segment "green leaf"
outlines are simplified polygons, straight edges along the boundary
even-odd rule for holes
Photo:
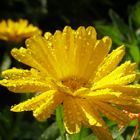
[[[112,127],[117,125],[116,124],[115,122],[108,119],[109,118],[104,117],[104,119],[108,127]]]
[[[132,19],[136,27],[139,28],[140,26],[140,15],[139,17],[140,13],[140,2],[137,2],[133,8],[132,7],[131,13]]]
[[[126,130],[126,127],[125,127],[121,129],[117,125],[116,126],[111,127],[111,132],[114,139],[116,139],[119,140],[119,138],[121,138],[121,135]],[[118,138],[118,139],[117,138]],[[120,140],[121,140],[121,139]]]
[[[126,41],[127,40],[129,42],[133,41],[134,39],[135,41],[135,32],[133,32],[131,28],[126,24],[125,23],[123,20],[123,19],[120,18],[119,15],[112,10],[110,10],[109,13],[110,16],[113,22],[113,23],[119,30],[124,37]]]
[[[98,22],[97,21],[96,26],[97,30],[103,35],[107,35],[111,37],[114,43],[118,45],[122,44],[123,37],[117,27],[113,25],[104,25]]]
[[[132,121],[129,125],[129,126],[134,127],[136,126],[137,122],[136,118],[135,120]]]
[[[70,139],[71,140],[79,140],[83,139],[89,135],[90,133],[90,129],[86,128],[81,128],[81,131],[79,133],[75,134],[73,134],[69,135]]]
[[[56,140],[59,136],[59,130],[58,126],[56,122],[55,122],[51,125],[43,132],[38,140]]]
[[[80,140],[98,140],[96,136],[93,134],[91,134],[86,137]]]
[[[139,64],[140,62],[140,51],[138,46],[136,45],[135,45],[131,44],[133,45],[128,45],[130,53],[134,61]]]
[[[116,140],[125,140],[121,135],[117,137]]]
[[[124,22],[119,16],[117,13],[112,10],[110,10],[109,13],[110,17],[112,20],[115,26],[118,27],[119,30],[124,34],[128,32],[129,32],[129,28],[128,27]]]

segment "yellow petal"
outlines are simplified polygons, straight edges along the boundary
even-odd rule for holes
[[[3,20],[0,22],[0,26],[2,27],[0,30],[4,30],[2,29],[6,28],[7,25],[5,20]]]
[[[56,58],[58,70],[60,70],[59,76],[60,74],[60,79],[61,79],[68,76],[67,73],[68,75],[68,69],[67,65],[68,59],[68,55],[69,47],[68,49],[69,45],[65,42],[68,41],[66,35],[68,35],[64,32],[62,33],[61,31],[57,30],[54,35],[52,40],[52,44],[54,47],[54,54]]]
[[[131,105],[120,105],[121,109],[125,110],[132,113],[140,113],[140,104],[133,104]]]
[[[106,127],[102,127],[92,126],[92,128],[90,128],[94,131],[92,132],[95,133],[99,140],[113,140],[111,133],[110,133],[108,128]]]
[[[103,100],[106,102],[118,105],[135,105],[137,102],[138,101],[133,98],[129,96],[123,95],[124,94],[120,95],[118,98],[114,98],[107,100]]]
[[[29,49],[26,49],[22,47],[19,49],[16,48],[12,49],[11,53],[14,58],[18,60],[18,61],[30,66],[37,69],[38,70],[42,73],[45,73],[45,75],[48,75],[48,71],[46,70],[42,64],[43,63],[39,61],[41,60],[36,60],[36,59],[32,57],[31,52]]]
[[[51,88],[52,88],[51,85],[51,80],[43,78],[43,75],[42,77],[39,71],[38,73],[38,71],[34,69],[28,70],[18,69],[14,68],[12,69],[6,70],[2,72],[2,76],[6,79],[1,80],[0,83],[1,85],[5,86],[10,90],[14,92],[20,93],[29,92],[39,92],[47,90]]]
[[[114,107],[111,105],[110,104],[97,101],[93,103],[93,105],[94,103],[96,107],[97,105],[98,110],[103,113],[106,117],[120,124],[124,125],[128,124],[130,120],[129,119],[128,117],[124,112],[120,110],[115,107]]]
[[[17,105],[12,106],[11,111],[16,112],[29,111],[34,110],[39,107],[44,103],[54,96],[54,94],[57,92],[54,90],[49,90],[49,91],[42,93],[40,93],[34,97],[32,97],[32,98],[27,100],[27,101],[22,102]]]
[[[100,80],[102,78],[108,74],[113,70],[115,69],[118,64],[119,64],[122,59],[122,56],[123,58],[125,52],[124,51],[124,46],[122,46],[118,47],[115,51],[114,49],[104,60],[99,67],[96,73],[96,75],[94,79],[94,82],[96,82]]]
[[[13,69],[9,69],[2,72],[2,75],[5,79],[10,80],[25,79],[25,78],[28,79],[32,78],[37,79],[41,79],[42,78],[39,72],[36,70],[35,69],[27,70],[22,69],[12,68]]]
[[[91,26],[89,26],[86,28],[86,32],[88,41],[90,41],[90,43],[94,46],[95,43],[97,39],[97,34],[95,28]]]
[[[74,101],[74,98],[71,96],[66,96],[64,99],[63,105],[64,107],[64,125],[66,129],[66,130],[69,134],[78,133],[80,131],[81,125],[81,120],[82,120],[80,112],[77,105]]]
[[[82,26],[78,28],[75,33],[75,50],[73,52],[75,56],[74,55],[75,59],[75,64],[74,62],[75,67],[75,71],[74,75],[78,76],[79,78],[83,78],[86,69],[91,56],[92,55],[94,46],[96,42],[96,32],[94,28],[89,27],[86,29]]]
[[[88,64],[85,70],[84,76],[90,78],[90,80],[93,80],[94,77],[96,73],[95,73],[97,69],[100,64],[104,59],[105,57],[108,53],[110,49],[111,43],[111,39],[109,37],[105,37],[101,40],[98,40],[95,45],[93,49],[90,54],[90,58],[88,62]],[[82,64],[84,63],[81,63],[81,67],[79,68],[82,68]],[[85,53],[84,49],[83,52]],[[83,57],[84,58],[87,56]]]
[[[50,97],[51,98],[46,99],[44,103],[42,104],[37,108],[33,111],[33,114],[36,119],[37,117],[37,120],[42,121],[43,121],[50,117],[50,116],[54,111],[58,105],[62,103],[63,99],[64,94],[63,96],[63,94],[58,92],[54,92]]]
[[[71,29],[71,27],[67,26],[66,26],[63,31],[62,36],[62,40],[64,45],[62,53],[63,54],[62,57],[64,59],[66,58],[63,65],[66,67],[63,70],[66,76],[68,77],[72,75],[79,76],[79,79],[82,75],[83,77],[83,71],[84,73],[88,61],[87,62],[85,61],[88,60],[89,60],[91,52],[92,52],[93,47],[96,42],[96,32],[94,28],[90,26],[85,29],[83,26],[79,27],[76,31]],[[81,64],[83,65],[82,68],[82,70],[80,66]],[[58,39],[60,40],[59,37]],[[60,47],[62,48],[61,45]],[[60,51],[59,52],[60,54]],[[85,56],[87,57],[84,57]],[[70,67],[67,67],[68,66]]]
[[[109,74],[107,76],[108,78],[112,78],[110,77],[114,76],[114,79],[117,78],[128,75],[129,74],[133,74],[131,73],[135,70],[136,66],[135,68],[135,63],[131,63],[130,61],[126,61],[126,62],[122,64],[119,66]]]
[[[91,105],[87,102],[89,101],[84,99],[80,98],[82,99],[77,99],[75,100],[77,103],[79,107],[79,110],[81,110],[82,123],[87,126],[89,127],[93,125],[98,126],[102,126],[103,121],[102,120],[96,109],[91,107]]]
[[[39,36],[35,35],[37,36],[33,36],[33,37],[26,40],[26,45],[29,50],[30,50],[32,58],[34,58],[37,62],[38,60],[39,65],[40,63],[43,68],[44,66],[44,69],[46,69],[49,75],[53,77],[57,78],[57,70],[55,70],[56,68],[55,64],[54,60],[55,61],[53,57],[52,52],[50,54],[50,51],[47,45],[49,43],[44,38],[38,35]]]
[[[115,92],[111,89],[108,88],[104,89],[94,91],[90,91],[86,94],[81,94],[81,97],[89,98],[90,100],[90,98],[95,99],[106,99],[107,98],[108,99],[112,97],[112,98],[117,97],[119,97],[121,94],[121,92]]]
[[[111,87],[113,90],[122,92],[124,95],[135,97],[140,97],[140,85],[136,85],[138,84],[134,85],[124,85],[126,86],[120,85],[115,85]]]
[[[7,22],[8,27],[12,29],[14,29],[14,25],[12,20],[10,19],[8,19]]]
[[[0,84],[7,87],[10,91],[12,91],[16,93],[24,93],[39,92],[45,91],[51,88],[50,87],[49,85],[48,85],[44,82],[40,81],[36,81],[33,79],[26,79],[12,80],[8,80],[4,79],[0,81]]]
[[[44,35],[45,39],[49,41],[52,37],[52,34],[49,32],[45,32]]]
[[[136,80],[135,78],[136,81],[140,79],[140,73],[136,71],[135,74],[136,72]]]
[[[109,87],[113,85],[126,85],[134,81],[136,77],[136,75],[137,74],[133,73],[132,72],[134,68],[134,64],[132,63],[129,62],[131,61],[128,61],[118,67],[113,71],[109,74],[94,84],[93,85],[92,90],[99,89],[97,88],[102,88]]]
[[[3,20],[0,24],[0,26],[2,29],[0,31],[0,39],[7,40],[7,41],[16,42],[16,43],[20,42],[25,39],[34,35],[35,34],[41,34],[42,32],[41,30],[31,24],[28,24],[28,21],[23,19],[19,19],[19,21],[14,21],[10,19],[6,20],[8,21]]]
[[[131,97],[123,94],[122,92],[118,91],[114,91],[111,89],[105,88],[107,89],[103,89],[94,91],[87,91],[89,92],[84,94],[80,93],[79,95],[80,97],[85,98],[89,100],[92,100],[93,102],[97,100],[97,101],[101,101],[103,102],[115,104],[120,105],[131,105],[136,103],[137,101]]]

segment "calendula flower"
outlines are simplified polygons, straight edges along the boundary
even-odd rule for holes
[[[35,96],[30,99],[12,107],[11,111],[17,112],[26,111],[33,111],[33,116],[39,120],[46,120],[54,111],[58,105],[62,104],[64,113],[64,125],[67,132],[71,134],[80,132],[81,125],[92,129],[99,139],[104,140],[111,140],[112,137],[101,115],[103,115],[123,126],[129,123],[130,120],[128,116],[123,110],[127,108],[127,110],[133,112],[132,108],[135,108],[135,112],[139,112],[140,110],[138,99],[140,96],[140,85],[132,85],[131,83],[135,81],[137,74],[135,71],[137,65],[128,61],[120,65],[119,64],[124,55],[124,46],[121,46],[109,53],[111,46],[111,39],[107,36],[102,39],[97,40],[95,28],[90,26],[86,28],[81,26],[76,30],[71,29],[71,27],[66,26],[62,32],[58,30],[53,35],[49,32],[45,33],[45,37],[35,36],[26,40],[26,48],[21,47],[20,49],[14,48],[11,52],[14,58],[32,68],[28,70],[19,69],[15,68],[4,71],[2,74],[4,78],[0,83],[5,86],[11,91],[18,93],[26,93],[24,92],[37,93]]]
[[[12,42],[21,42],[21,41],[34,35],[35,34],[41,34],[42,32],[38,27],[34,26],[33,25],[28,23],[28,20],[23,19],[19,19],[19,21],[14,21],[10,19],[9,18],[6,22],[6,20],[2,20],[0,23],[0,39],[3,40],[9,41]]]

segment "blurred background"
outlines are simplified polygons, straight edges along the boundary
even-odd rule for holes
[[[139,70],[140,66],[140,2],[137,0],[68,0],[70,1],[62,0],[5,0],[0,2],[0,20],[5,19],[10,19],[17,20],[21,18],[30,20],[29,22],[38,27],[44,32],[49,31],[53,33],[57,29],[63,30],[64,26],[69,25],[75,29],[79,26],[83,25],[87,27],[87,26],[91,25],[95,27],[98,33],[99,38],[105,35],[109,35],[113,41],[113,49],[120,45],[125,44],[126,48],[126,54],[124,60],[128,60],[128,59],[137,63]],[[36,121],[33,117],[31,112],[17,113],[13,113],[9,111],[11,106],[24,100],[31,95],[26,95],[16,94],[9,91],[4,87],[0,86],[0,140],[61,140],[60,135],[55,119],[54,115],[49,119],[45,122],[40,122]],[[10,45],[4,41],[0,40],[0,72],[6,69],[13,67],[26,67],[20,64],[13,59],[10,54],[11,49],[16,46]],[[134,131],[137,120],[133,121],[127,128],[124,128],[119,132],[117,125],[113,122],[106,120],[115,140],[130,140]],[[88,128],[84,128],[84,132],[80,139],[75,139],[79,136],[76,135],[72,136],[71,140],[96,140],[96,138]],[[138,129],[136,140],[140,140],[139,131]]]

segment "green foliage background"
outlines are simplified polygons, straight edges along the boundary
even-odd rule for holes
[[[0,2],[0,20],[9,18],[14,19],[25,18],[35,25],[40,27],[44,32],[49,31],[54,32],[57,28],[62,30],[65,25],[69,25],[73,28],[76,28],[81,25],[87,26],[92,24],[97,30],[99,38],[105,35],[111,36],[113,40],[113,48],[114,48],[120,45],[125,44],[126,48],[126,55],[124,60],[128,59],[134,61],[138,64],[138,70],[140,67],[140,2],[135,0],[70,0],[68,1],[64,0],[5,0]],[[30,97],[30,95],[21,95],[12,93],[5,88],[1,86],[0,89],[0,140],[60,140],[60,133],[55,119],[55,115],[51,115],[53,116],[45,122],[40,122],[36,121],[33,117],[31,112],[17,113],[13,113],[9,111],[11,105],[18,103]],[[16,45],[14,44],[10,44],[1,40],[0,43],[0,71],[13,67],[27,67],[22,65],[13,59],[10,54],[10,50]],[[106,120],[115,140],[130,140],[136,125],[136,121],[133,121],[128,127],[123,129],[122,131],[118,131],[117,125],[113,122]],[[82,128],[80,134],[70,135],[68,139],[73,140],[96,140],[96,138],[88,128]],[[136,140],[140,140],[139,132],[138,130]],[[15,47],[18,47],[22,44],[20,44]]]

